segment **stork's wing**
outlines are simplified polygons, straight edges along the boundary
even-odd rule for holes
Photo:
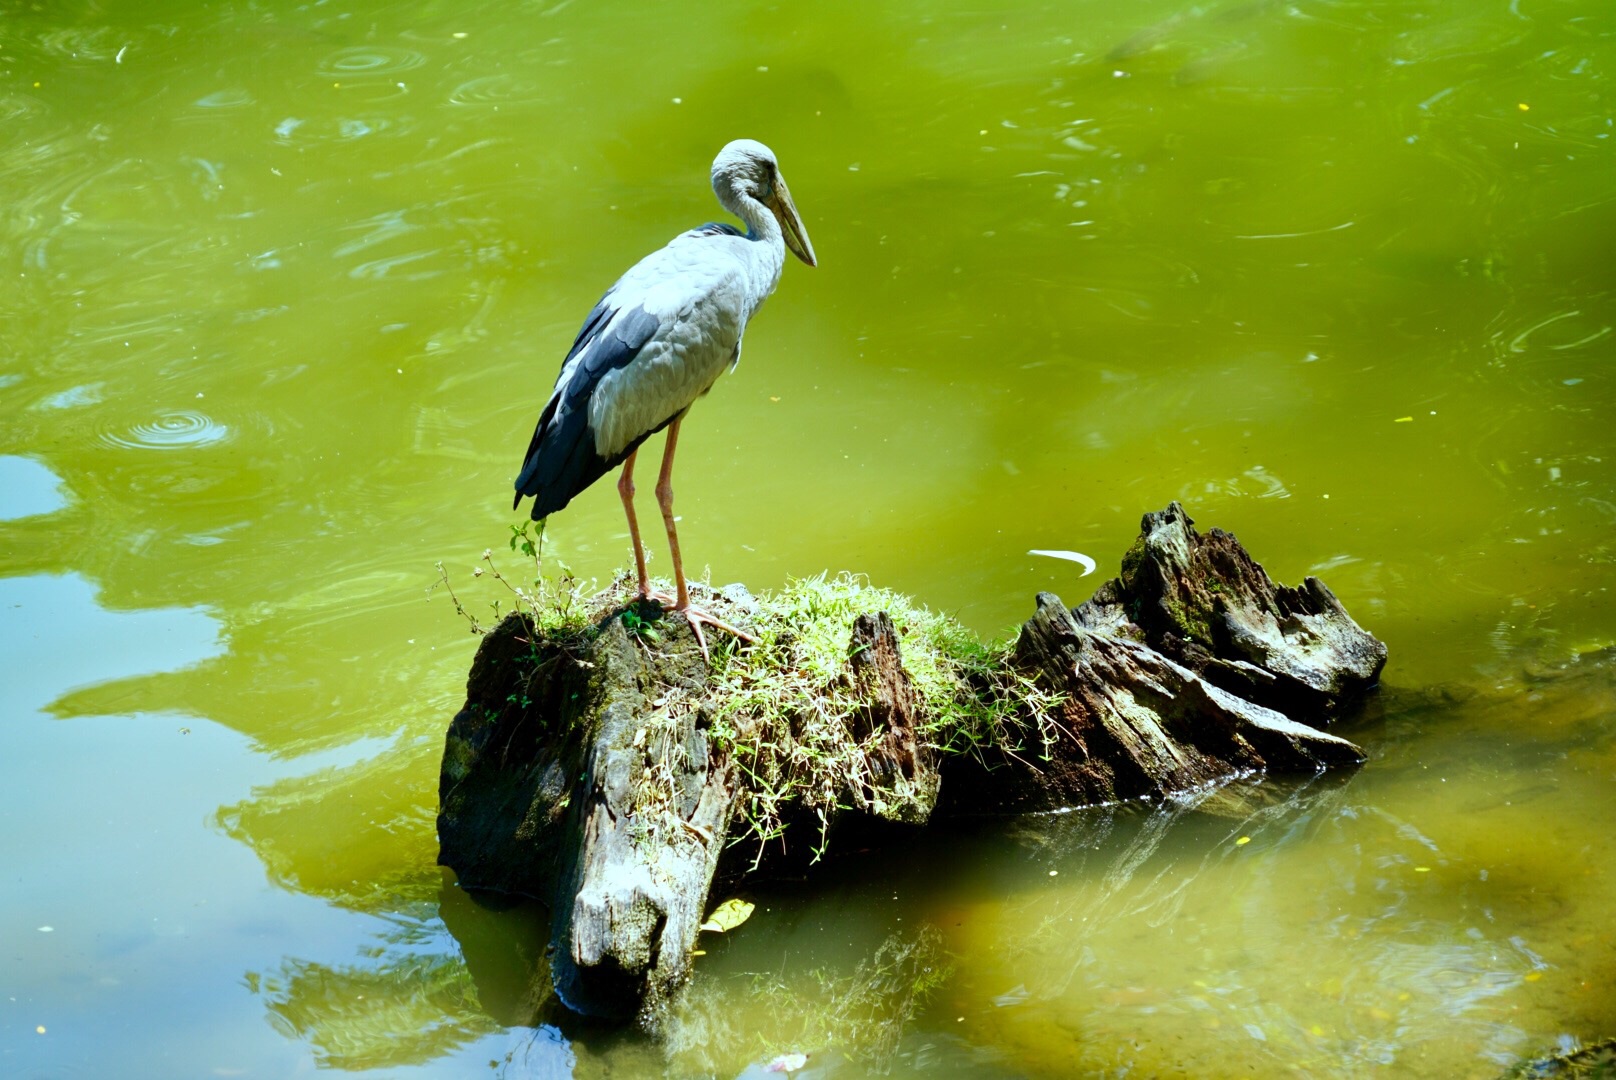
[[[608,292],[589,314],[566,358],[551,396],[542,413],[515,484],[514,509],[525,495],[535,497],[531,515],[537,520],[563,507],[575,496],[630,454],[632,446],[610,459],[599,457],[589,425],[588,399],[605,374],[629,365],[655,333],[661,321],[642,307],[618,308],[613,302],[613,292]]]

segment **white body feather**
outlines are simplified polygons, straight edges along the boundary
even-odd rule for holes
[[[736,361],[746,323],[777,285],[783,265],[783,247],[730,235],[703,235],[695,230],[681,235],[631,268],[610,291],[611,302],[622,312],[639,307],[659,320],[659,327],[631,364],[608,373],[594,390],[589,400],[589,421],[598,455],[612,457],[644,433],[655,429],[688,408]],[[569,369],[585,361],[588,348],[569,364]],[[565,382],[571,371],[563,371],[560,382]]]

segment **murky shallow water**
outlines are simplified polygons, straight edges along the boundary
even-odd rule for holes
[[[0,806],[12,871],[0,877],[0,1071],[19,1076],[287,1076],[322,1067],[395,1076],[740,1074],[782,1050],[807,1050],[813,1074],[1128,1075],[1490,1076],[1518,1054],[1616,1030],[1616,943],[1609,929],[1616,697],[1604,648],[1612,643],[1616,180],[1611,84],[1616,28],[1599,3],[1263,3],[698,10],[652,5],[364,3],[7,5],[0,25],[0,573]],[[556,1019],[525,997],[539,916],[476,908],[433,866],[436,759],[473,644],[431,584],[437,558],[461,572],[506,535],[508,482],[561,353],[593,299],[626,265],[679,229],[717,216],[703,179],[717,145],[745,133],[776,147],[823,262],[792,267],[748,340],[745,363],[691,414],[678,488],[688,559],[758,589],[819,569],[855,568],[995,634],[1025,617],[1038,588],[1081,600],[1090,586],[1028,548],[1077,548],[1112,573],[1143,512],[1179,497],[1202,524],[1232,529],[1281,580],[1318,572],[1393,650],[1384,702],[1350,732],[1373,756],[1355,777],[1240,788],[1201,806],[1015,821],[894,859],[850,857],[814,883],[762,893],[759,914],[710,952],[666,1047]],[[584,576],[607,577],[626,554],[616,495],[603,485],[552,523],[552,550]]]

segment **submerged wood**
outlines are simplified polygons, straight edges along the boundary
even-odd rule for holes
[[[1041,689],[1005,716],[991,744],[948,755],[903,663],[899,634],[884,611],[855,619],[842,680],[860,704],[841,721],[864,755],[835,790],[814,798],[816,829],[799,820],[779,840],[780,850],[799,859],[837,829],[915,827],[941,816],[1053,809],[1178,794],[1260,771],[1313,772],[1362,762],[1358,747],[1309,725],[1327,722],[1377,681],[1386,648],[1355,624],[1325,586],[1311,577],[1299,589],[1276,586],[1231,536],[1216,529],[1201,537],[1177,503],[1144,519],[1141,538],[1123,560],[1123,573],[1075,610],[1042,592],[998,679],[976,690],[1005,702],[1005,686],[1024,680]],[[753,778],[726,746],[801,734],[794,717],[743,716],[731,744],[710,735],[716,703],[707,666],[683,619],[658,620],[654,642],[633,631],[658,613],[654,604],[612,610],[591,632],[540,636],[527,615],[510,615],[484,638],[470,671],[466,702],[449,727],[440,782],[440,861],[455,870],[463,886],[532,896],[547,902],[554,917],[550,965],[557,997],[575,1011],[656,1025],[668,1001],[690,974],[696,937],[716,881],[730,885],[756,868],[755,851],[733,847],[731,834]],[[750,597],[729,591],[709,598],[727,620],[747,625]]]

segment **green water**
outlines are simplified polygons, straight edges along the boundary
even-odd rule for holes
[[[788,1050],[808,1052],[810,1076],[1491,1076],[1520,1055],[1616,1031],[1616,681],[1611,674],[1616,503],[1616,16],[1599,0],[870,6],[109,0],[0,4],[0,814],[0,1075],[283,1078],[322,1068],[393,1077],[739,1075]],[[1384,699],[1349,731],[1372,755],[1356,776],[1241,787],[1200,805],[1010,822],[896,856],[854,856],[814,882],[764,890],[751,923],[709,951],[662,1045],[577,1024],[525,995],[543,915],[478,908],[434,865],[437,758],[474,644],[434,583],[437,559],[486,607],[469,567],[507,535],[510,480],[567,343],[602,288],[674,232],[718,216],[705,177],[716,148],[743,135],[774,146],[822,260],[816,271],[794,263],[749,335],[744,363],[690,414],[676,476],[687,566],[761,590],[818,570],[855,569],[995,635],[1028,616],[1039,588],[1077,602],[1114,570],[1143,513],[1180,498],[1200,524],[1233,530],[1281,581],[1318,573],[1391,649]],[[551,553],[604,582],[628,555],[616,492],[602,483],[551,522]],[[1101,563],[1090,580],[1028,548],[1076,548]]]

